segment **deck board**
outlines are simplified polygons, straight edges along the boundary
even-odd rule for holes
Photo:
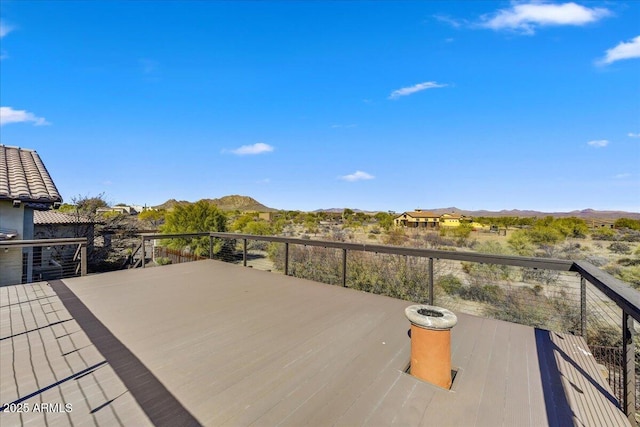
[[[58,362],[86,366],[103,360],[109,363],[79,382],[80,389],[68,390],[69,383],[50,390],[75,401],[80,409],[69,416],[75,424],[113,425],[114,419],[133,420],[138,416],[161,420],[171,415],[156,394],[140,391],[159,383],[198,424],[215,426],[272,425],[483,425],[559,426],[567,413],[576,413],[575,422],[587,425],[627,425],[625,418],[606,397],[608,388],[598,376],[592,357],[575,349],[585,343],[575,336],[561,342],[558,335],[515,324],[460,314],[458,325],[452,330],[452,366],[459,371],[451,390],[445,390],[419,380],[403,372],[410,355],[409,323],[403,313],[409,302],[208,260],[192,263],[95,275],[61,281],[70,294],[61,301],[52,293],[36,293],[28,286],[0,288],[2,324],[11,323],[15,332],[44,327],[41,333],[26,332],[0,345],[2,351],[12,356],[53,338],[63,359],[34,357],[36,365],[51,364],[50,373],[43,372],[37,380],[49,383],[72,369]],[[2,396],[19,396],[39,385],[29,375],[15,381],[3,372]],[[4,307],[7,301],[47,301],[52,300],[39,314],[19,313]],[[130,353],[129,359],[95,349],[114,340]],[[65,309],[70,300],[90,313],[96,321],[70,315]],[[105,405],[105,399],[119,393],[129,397]],[[32,368],[17,359],[10,367],[22,371]],[[97,416],[91,411],[103,404]],[[53,325],[56,319],[69,321]],[[574,396],[576,387],[584,391]]]

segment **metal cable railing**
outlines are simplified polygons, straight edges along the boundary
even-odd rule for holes
[[[6,285],[35,282],[45,280],[51,280],[78,276],[87,274],[87,238],[73,238],[65,239],[60,239],[14,240],[0,241],[0,268],[2,272],[0,280],[0,285]]]

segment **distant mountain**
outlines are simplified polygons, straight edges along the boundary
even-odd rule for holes
[[[231,195],[213,199],[201,199],[215,205],[220,209],[224,211],[231,211],[235,210],[244,211],[271,212],[276,211],[276,209],[270,208],[260,203],[251,197],[238,195]],[[171,199],[160,205],[155,207],[159,209],[170,209],[178,205],[183,205],[193,203],[186,201],[178,201],[174,199]]]
[[[614,211],[597,210],[591,209],[576,210],[568,212],[545,212],[530,210],[506,210],[494,211],[482,210],[472,211],[459,209],[455,207],[447,208],[423,209],[423,210],[439,214],[454,212],[460,214],[473,217],[484,216],[489,217],[504,216],[527,217],[542,217],[546,216],[563,217],[570,217],[574,216],[579,218],[588,219],[610,219],[614,220],[622,217],[636,219],[640,219],[640,213],[636,212]]]
[[[168,210],[173,208],[177,205],[184,205],[192,203],[187,201],[181,200],[183,201],[178,201],[174,199],[170,199],[160,205],[154,206],[155,209],[161,209]]]
[[[345,208],[330,208],[328,209],[319,209],[312,211],[315,213],[319,212],[334,213],[341,213],[343,212]],[[378,211],[366,211],[358,209],[351,209],[353,212],[358,213],[358,212],[365,213],[375,213]]]

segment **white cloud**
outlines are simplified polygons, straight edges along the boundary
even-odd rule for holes
[[[2,21],[0,21],[0,38],[2,38],[5,36],[14,29],[14,27],[9,25]]]
[[[629,173],[622,173],[614,176],[614,178],[618,179],[622,179],[631,177],[633,175]]]
[[[273,151],[274,147],[264,143],[258,143],[251,145],[246,145],[230,151],[237,155],[254,155]]]
[[[45,125],[49,125],[50,123],[46,121],[46,119],[36,116],[32,113],[24,110],[15,110],[10,107],[0,107],[0,126],[12,123],[29,122],[33,122],[34,125],[38,126]]]
[[[593,140],[586,143],[589,144],[587,145],[598,148],[605,147],[609,144],[609,141],[607,140]]]
[[[362,171],[357,171],[352,174],[341,176],[340,179],[351,182],[363,180],[370,180],[375,178],[374,176]]]
[[[7,35],[10,32],[14,29],[14,27],[9,25],[4,22],[0,20],[0,39]],[[3,60],[7,59],[9,57],[7,53],[3,50],[0,50],[0,61]]]
[[[609,64],[619,60],[635,58],[640,58],[640,36],[637,36],[628,42],[621,42],[613,48],[609,49],[605,52],[605,57],[598,62],[602,65]]]
[[[418,92],[429,89],[446,87],[448,84],[440,84],[436,82],[431,81],[425,82],[414,85],[414,86],[402,88],[394,91],[390,94],[389,99],[397,99],[402,96],[407,96],[412,94]]]
[[[514,4],[511,8],[498,10],[495,14],[482,16],[480,26],[496,30],[508,29],[530,35],[534,34],[537,27],[542,26],[555,26],[570,25],[579,26],[594,22],[611,14],[609,10],[602,8],[589,8],[572,2],[561,4],[553,4],[536,2]]]
[[[634,133],[630,132],[629,134],[628,132],[628,136],[632,138],[640,138],[640,133]]]
[[[466,21],[452,18],[446,15],[433,15],[433,17],[437,20],[445,23],[450,25],[455,28],[459,28],[464,24],[466,24]]]

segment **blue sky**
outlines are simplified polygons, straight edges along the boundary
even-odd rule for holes
[[[37,149],[64,198],[103,193],[109,202],[156,205],[170,198],[193,201],[233,194],[248,195],[273,208],[309,210],[336,207],[400,211],[423,208],[575,210],[585,208],[640,211],[640,2],[517,2],[425,1],[419,2],[311,1],[251,2],[89,1],[0,1],[0,66],[1,144]]]

